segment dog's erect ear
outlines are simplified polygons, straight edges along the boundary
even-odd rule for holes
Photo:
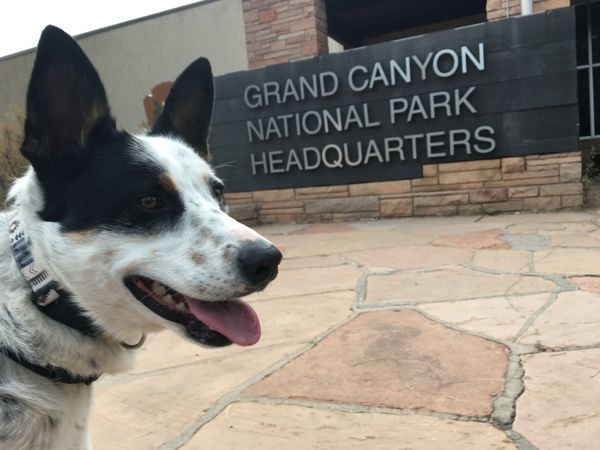
[[[163,110],[157,119],[150,134],[155,135],[167,135],[171,134],[180,137],[197,151],[199,155],[209,160],[208,140],[214,100],[213,78],[210,63],[206,58],[199,58],[187,67],[174,83],[166,100]]]
[[[21,152],[32,164],[38,173],[53,169],[57,167],[74,166],[86,157],[85,150],[89,140],[100,127],[115,129],[115,123],[111,115],[104,88],[96,70],[76,42],[59,28],[48,26],[43,30],[38,46],[37,53],[27,94],[27,104],[24,141]]]

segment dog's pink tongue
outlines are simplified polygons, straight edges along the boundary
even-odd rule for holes
[[[247,346],[252,345],[259,341],[261,334],[260,322],[256,313],[248,304],[240,300],[233,300],[218,302],[214,302],[198,301],[187,297],[187,304],[190,311],[195,317],[211,329],[225,336],[230,340],[238,345]]]

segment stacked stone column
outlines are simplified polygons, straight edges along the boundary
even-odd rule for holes
[[[301,58],[323,54],[328,52],[327,38],[327,22],[325,4],[325,0],[242,0],[243,6],[249,68],[257,68],[296,60]]]

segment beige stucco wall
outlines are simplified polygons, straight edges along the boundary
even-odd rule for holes
[[[120,126],[134,133],[146,119],[142,100],[152,87],[161,81],[172,80],[193,60],[200,56],[209,57],[216,75],[247,69],[248,65],[241,0],[214,0],[170,13],[92,33],[77,39],[96,67],[105,85],[113,111]],[[23,109],[27,84],[34,57],[33,51],[11,57],[0,59],[0,121],[2,115]]]

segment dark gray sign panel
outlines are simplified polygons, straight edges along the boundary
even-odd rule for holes
[[[578,121],[574,13],[571,7],[545,13],[464,27],[265,68],[225,75],[216,79],[216,99],[211,141],[217,171],[232,192],[419,178],[424,164],[573,151],[577,151]]]

